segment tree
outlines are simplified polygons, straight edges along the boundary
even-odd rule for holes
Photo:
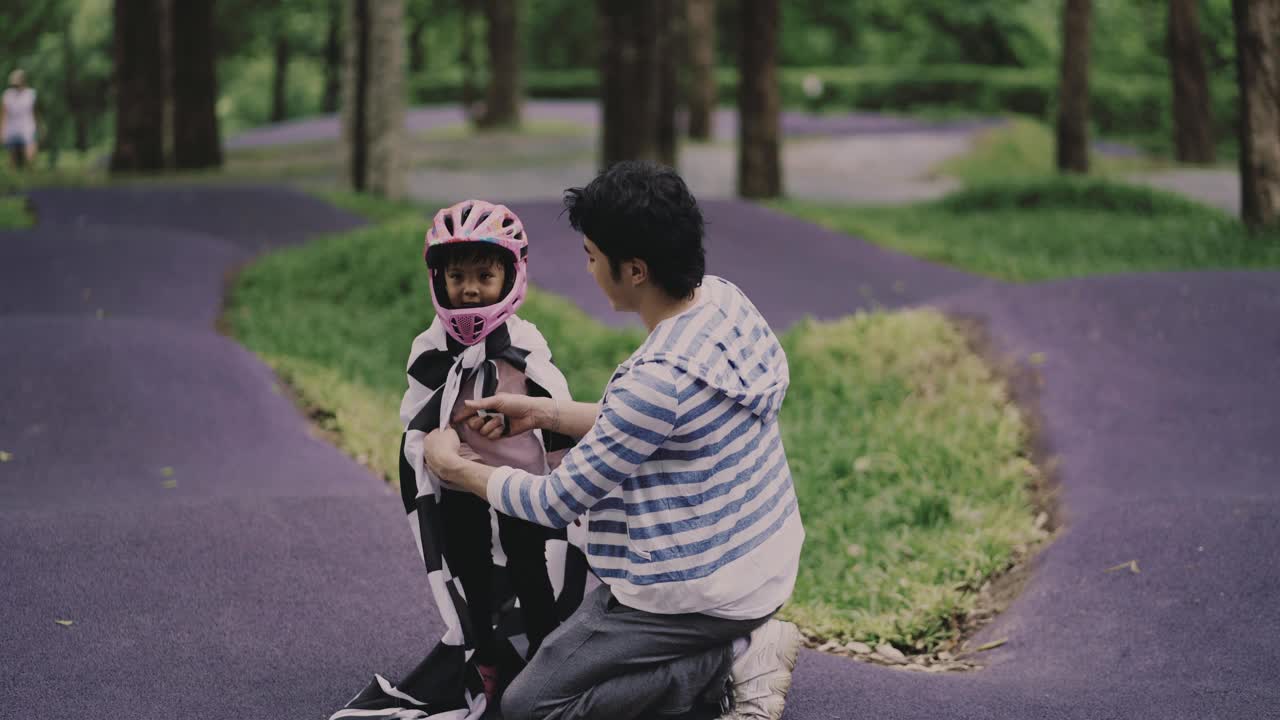
[[[114,57],[116,84],[116,132],[110,167],[112,173],[161,170],[164,164],[163,69],[160,28],[158,23],[160,12],[158,0],[115,0],[113,9]]]
[[[1251,227],[1280,227],[1280,0],[1233,0],[1233,14],[1236,28],[1237,62],[1240,110],[1240,171],[1243,220]]]
[[[656,153],[659,162],[672,167],[676,167],[678,138],[677,114],[680,92],[680,59],[682,55],[685,8],[685,0],[654,0],[658,12],[657,51],[657,101],[655,133],[656,137]]]
[[[177,0],[171,7],[171,26],[173,47],[182,49],[172,55],[174,163],[176,167],[189,169],[215,167],[223,163],[216,106],[218,95],[216,72],[216,53],[213,36],[213,0]]]
[[[597,0],[601,45],[601,78],[603,113],[602,160],[605,167],[622,160],[644,160],[655,161],[659,160],[657,139],[659,78],[657,58],[661,9],[656,2],[635,2],[631,0]]]
[[[519,26],[520,0],[485,0],[485,12],[487,23],[487,41],[489,61],[489,79],[484,112],[479,119],[478,126],[482,128],[506,127],[517,126],[520,121],[521,94]]]
[[[1060,172],[1087,173],[1089,160],[1088,126],[1089,110],[1089,72],[1091,0],[1065,0],[1062,25],[1063,39],[1056,139],[1057,147],[1057,166]]]
[[[715,0],[687,0],[687,29],[689,78],[686,87],[686,103],[688,110],[688,134],[691,139],[710,140],[712,130],[712,114],[715,107],[717,91],[715,77]]]
[[[459,60],[462,67],[462,76],[461,99],[463,108],[469,118],[478,119],[479,115],[476,106],[476,79],[477,71],[474,48],[474,19],[477,0],[462,0],[460,34]]]
[[[277,21],[272,44],[273,58],[272,93],[270,120],[274,123],[283,121],[289,117],[287,94],[288,86],[288,69],[291,57],[291,45],[285,24],[286,20],[282,12]]]
[[[326,113],[335,113],[338,109],[342,65],[341,28],[342,8],[339,0],[329,0],[326,28],[326,41],[324,49],[324,90],[322,100],[322,110]]]
[[[738,160],[738,194],[747,198],[779,197],[782,193],[780,150],[780,93],[777,63],[780,23],[779,0],[742,0],[740,7],[739,62],[740,80],[738,90],[739,121]]]
[[[426,66],[426,57],[424,45],[424,35],[429,18],[421,16],[415,16],[412,21],[411,27],[408,37],[408,69],[410,73],[420,73]]]
[[[1175,156],[1178,161],[1192,163],[1213,163],[1215,154],[1208,80],[1197,14],[1197,0],[1170,0],[1168,7],[1167,36],[1167,51],[1172,81],[1173,115]]]
[[[342,125],[348,175],[353,188],[395,198],[404,193],[403,125],[404,121],[404,65],[403,0],[348,0],[346,31]]]

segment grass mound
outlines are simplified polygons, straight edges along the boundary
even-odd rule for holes
[[[1212,269],[1280,267],[1280,233],[1251,233],[1240,221],[1220,211],[1162,191],[1100,179],[1056,177],[982,184],[958,191],[935,202],[893,207],[858,207],[784,200],[773,203],[775,208],[892,249],[973,272],[1011,281],[1034,281],[1108,273]]]
[[[981,133],[968,153],[946,160],[936,168],[936,172],[958,179],[967,185],[1012,180],[1016,181],[1054,176],[1055,172],[1055,143],[1053,129],[1041,121],[1022,116],[1013,116],[1006,123]],[[1105,176],[1114,176],[1129,172],[1157,169],[1168,164],[1156,159],[1132,154],[1109,154],[1093,151],[1090,160],[1092,172]]]

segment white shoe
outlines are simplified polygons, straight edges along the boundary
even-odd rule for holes
[[[771,619],[751,633],[749,647],[733,661],[731,671],[733,706],[720,720],[779,720],[783,712],[786,696],[791,686],[792,674],[803,639],[797,627],[793,623]]]

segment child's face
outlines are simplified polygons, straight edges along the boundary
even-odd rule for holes
[[[505,281],[505,269],[500,262],[467,261],[448,265],[445,272],[446,289],[450,303],[454,308],[469,307],[480,307],[494,304],[500,300]]]

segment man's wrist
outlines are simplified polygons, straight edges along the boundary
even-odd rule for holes
[[[560,409],[557,400],[553,398],[544,398],[537,412],[536,423],[539,428],[553,432],[560,432]]]

